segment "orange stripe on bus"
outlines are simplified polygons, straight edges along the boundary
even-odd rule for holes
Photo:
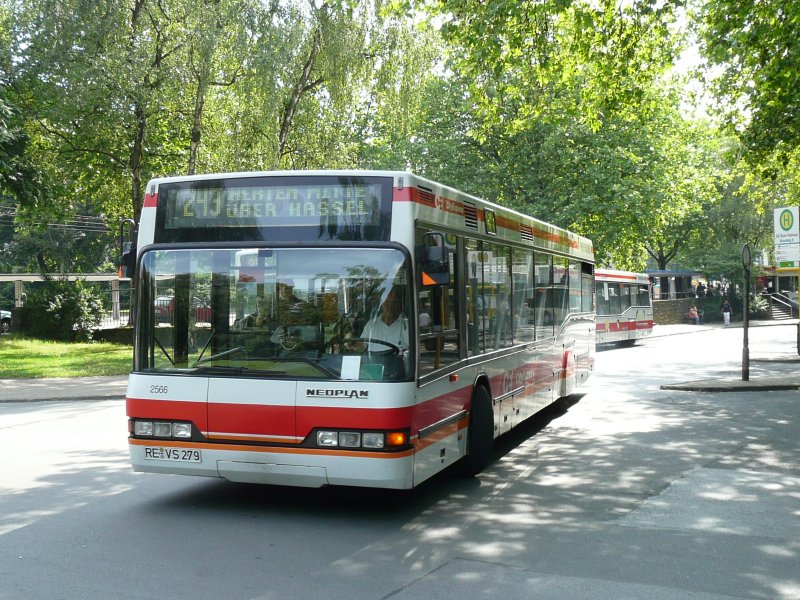
[[[432,445],[442,441],[445,438],[455,434],[459,431],[468,428],[468,417],[464,417],[458,421],[443,427],[440,429],[426,436],[422,439],[416,439],[415,446],[416,451],[420,451]]]
[[[137,446],[159,446],[192,449],[265,453],[299,455],[336,456],[358,458],[378,458],[391,459],[407,457],[415,454],[413,449],[397,452],[348,451],[316,448],[296,448],[257,446],[233,444],[215,444],[209,443],[173,441],[156,439],[150,440],[129,438],[129,444]]]

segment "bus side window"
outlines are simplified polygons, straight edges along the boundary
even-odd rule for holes
[[[581,265],[581,287],[582,291],[581,306],[581,312],[593,312],[595,308],[594,279],[594,268],[592,264],[584,262]]]
[[[609,295],[609,314],[617,315],[621,314],[620,287],[618,283],[608,283]]]
[[[457,289],[455,283],[457,267],[456,254],[456,237],[448,235],[442,236],[449,265],[449,281],[443,285],[437,281],[427,286],[426,281],[418,280],[417,299],[418,329],[419,374],[423,375],[435,370],[452,364],[460,360],[460,343],[455,293]],[[424,235],[430,231],[417,227],[415,243],[419,247],[432,237]]]
[[[483,250],[483,300],[488,310],[488,332],[484,331],[485,350],[488,351],[510,346],[512,342],[512,325],[511,318],[512,314],[511,297],[511,273],[510,248],[501,245],[483,242],[482,246]]]
[[[462,282],[465,290],[466,301],[467,333],[467,352],[469,356],[480,354],[484,351],[483,336],[483,330],[489,326],[484,324],[487,316],[482,294],[483,282],[482,256],[479,242],[471,239],[466,239],[464,244],[466,253],[466,276]]]
[[[534,318],[535,294],[533,260],[533,252],[529,250],[513,249],[513,308],[514,312],[513,319],[513,333],[514,343],[534,341]]]
[[[632,305],[631,298],[631,286],[627,284],[621,284],[620,290],[620,294],[621,312],[625,312]]]
[[[540,252],[534,254],[535,282],[535,335],[537,340],[553,336],[554,314],[551,284],[552,278],[552,256]]]
[[[574,261],[569,261],[569,313],[580,313],[582,308],[581,297],[582,292],[581,271],[581,263]]]
[[[557,330],[566,319],[569,311],[568,298],[569,291],[568,286],[568,276],[569,260],[561,258],[555,258],[553,261],[553,287],[552,289],[553,297],[554,324]]]

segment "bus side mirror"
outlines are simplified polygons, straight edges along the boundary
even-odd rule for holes
[[[125,219],[120,223],[119,234],[120,257],[118,265],[118,276],[121,278],[133,278],[135,273],[136,257],[137,250],[135,242],[131,241],[124,241],[124,230],[128,225],[128,231],[129,239],[134,236],[136,224],[132,219]]]
[[[443,234],[439,233],[426,233],[423,238],[423,244],[417,247],[420,268],[421,286],[446,285],[450,283],[450,264],[448,250],[446,246]]]
[[[133,278],[135,273],[136,257],[136,245],[132,242],[124,242],[123,245],[118,271],[118,276],[122,278]]]

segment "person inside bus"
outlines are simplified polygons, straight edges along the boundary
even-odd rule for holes
[[[366,323],[360,337],[368,341],[367,349],[371,352],[388,350],[390,348],[384,344],[368,342],[372,339],[387,342],[399,348],[408,348],[408,321],[402,314],[402,306],[401,295],[396,288],[392,288],[388,293],[383,301],[377,314]]]
[[[434,332],[433,321],[431,314],[430,304],[427,298],[420,298],[419,303],[418,323],[420,336],[425,336]],[[425,350],[432,351],[436,349],[436,339],[428,337],[422,342]]]
[[[392,288],[381,303],[378,313],[367,322],[359,337],[364,341],[359,342],[359,346],[371,354],[367,362],[376,362],[382,365],[382,378],[386,380],[397,379],[403,379],[408,369],[409,328],[407,319],[403,314],[402,295],[397,288]]]

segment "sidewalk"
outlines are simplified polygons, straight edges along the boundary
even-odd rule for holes
[[[795,347],[790,348],[785,346],[767,351],[763,348],[750,348],[750,381],[742,381],[741,377],[719,378],[664,385],[660,388],[667,390],[698,391],[702,392],[800,390],[800,358]],[[125,399],[128,376],[34,379],[0,379],[0,402],[23,402]],[[713,331],[725,327],[720,324],[695,325],[687,324],[655,325],[652,337],[671,336]],[[758,321],[750,323],[750,327],[762,327],[796,325],[798,320],[788,321]],[[741,329],[741,322],[730,326]]]
[[[17,379],[0,379],[0,403],[9,402],[72,401],[100,400],[115,399],[123,400],[126,394],[128,375],[121,376],[69,378]]]
[[[800,355],[797,351],[797,346],[784,347],[765,348],[751,345],[749,350],[749,381],[743,381],[741,376],[709,379],[662,385],[661,389],[667,390],[709,392],[762,391],[800,390]],[[698,325],[686,324],[666,325],[655,325],[652,337],[696,333],[724,328],[722,324]],[[798,320],[789,321],[756,321],[748,323],[750,328],[758,328],[776,326],[797,326]],[[742,329],[742,322],[732,323],[731,328]]]

